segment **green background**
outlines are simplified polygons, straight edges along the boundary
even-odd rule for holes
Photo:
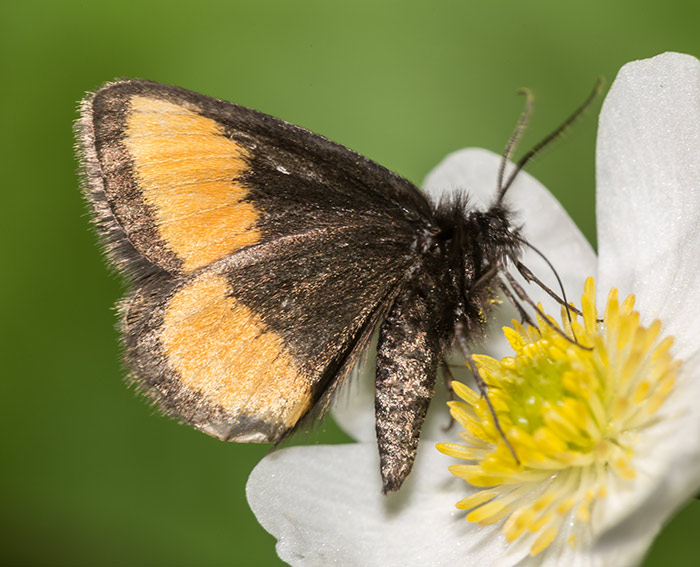
[[[0,11],[2,205],[2,336],[0,550],[4,564],[61,565],[279,565],[272,538],[257,524],[245,501],[244,487],[249,472],[268,447],[224,444],[162,417],[124,385],[111,305],[124,292],[119,280],[105,268],[78,189],[71,127],[78,101],[86,91],[118,76],[143,77],[184,87],[259,109],[329,136],[417,182],[447,153],[462,146],[481,146],[500,152],[522,107],[514,89],[527,85],[537,93],[537,111],[525,145],[536,141],[583,100],[600,74],[610,82],[623,63],[671,50],[700,55],[698,2],[525,1],[337,2],[239,2],[98,2],[66,0],[59,2],[3,2]],[[590,239],[594,239],[594,145],[598,107],[568,136],[530,169],[557,195]],[[700,503],[693,502],[666,528],[645,565],[697,566]],[[322,431],[303,442],[338,442],[346,439],[329,420]]]

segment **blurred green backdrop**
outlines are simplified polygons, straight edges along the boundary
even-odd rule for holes
[[[272,538],[257,524],[245,501],[244,488],[248,473],[268,447],[223,444],[159,416],[123,384],[112,305],[123,291],[120,282],[105,269],[78,190],[71,129],[77,102],[86,91],[116,77],[146,77],[248,105],[317,131],[374,159],[417,183],[446,153],[463,146],[483,146],[500,153],[523,104],[513,93],[517,87],[530,86],[538,96],[537,112],[527,141],[536,141],[582,101],[600,74],[611,82],[622,63],[672,49],[700,56],[700,9],[694,1],[630,2],[386,1],[180,1],[64,2],[3,2],[0,13],[3,184],[2,315],[3,380],[0,554],[3,565],[279,565]],[[530,170],[556,194],[590,239],[594,239],[594,150],[597,109]],[[697,566],[700,503],[693,502],[667,527],[645,565]],[[305,442],[338,442],[346,439],[328,420],[323,431]]]

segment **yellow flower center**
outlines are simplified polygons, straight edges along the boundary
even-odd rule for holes
[[[589,522],[594,501],[605,497],[611,478],[632,481],[636,475],[633,458],[636,439],[640,431],[655,421],[654,415],[672,390],[679,364],[669,353],[673,337],[660,338],[661,324],[657,319],[647,327],[640,325],[639,313],[633,310],[634,295],[619,303],[616,288],[609,293],[602,322],[598,319],[593,278],[588,278],[582,298],[583,323],[573,316],[571,325],[562,310],[562,330],[580,344],[572,344],[539,318],[537,328],[513,322],[513,327],[503,330],[516,355],[498,360],[480,354],[473,357],[504,435],[499,430],[485,399],[464,384],[454,382],[454,390],[465,402],[449,402],[452,416],[466,429],[460,434],[465,444],[443,443],[437,446],[442,453],[473,463],[450,466],[451,473],[482,489],[456,504],[459,509],[470,510],[466,520],[486,525],[505,520],[502,529],[507,541],[526,538],[533,556],[546,549],[565,525],[570,545],[574,545],[577,527]]]

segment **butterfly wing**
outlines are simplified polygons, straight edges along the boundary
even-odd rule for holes
[[[86,187],[113,263],[132,278],[136,289],[122,302],[122,327],[131,377],[166,411],[211,434],[240,441],[278,441],[314,406],[325,405],[333,388],[365,346],[373,328],[390,307],[417,261],[416,234],[433,228],[430,205],[410,183],[365,158],[322,137],[255,111],[181,89],[144,81],[121,81],[103,87],[83,103],[79,132],[88,182]]]

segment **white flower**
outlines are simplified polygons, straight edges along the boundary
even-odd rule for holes
[[[532,541],[507,541],[502,521],[483,526],[463,520],[466,512],[454,509],[457,502],[479,491],[446,471],[455,461],[433,450],[434,442],[449,440],[440,427],[445,424],[443,399],[433,402],[414,470],[400,493],[382,497],[374,432],[371,384],[355,384],[346,410],[339,399],[338,422],[359,442],[349,445],[297,447],[277,451],[264,459],[250,475],[247,499],[262,525],[277,538],[279,557],[295,566],[413,566],[469,565],[506,567],[511,565],[624,566],[638,564],[665,520],[700,489],[700,299],[695,295],[700,288],[700,62],[690,56],[666,54],[622,68],[606,99],[600,118],[597,153],[597,211],[599,254],[598,259],[555,199],[534,179],[523,173],[509,192],[510,204],[520,213],[527,239],[546,252],[563,278],[567,291],[579,293],[587,276],[596,276],[599,306],[603,307],[609,288],[618,288],[622,298],[634,292],[642,325],[661,320],[663,336],[673,336],[672,356],[681,362],[672,391],[651,420],[638,429],[627,464],[632,473],[623,480],[612,474],[605,498],[593,498],[591,519],[569,516],[546,548],[533,559],[530,555]],[[475,201],[488,202],[492,197],[499,157],[481,150],[466,150],[450,155],[425,181],[429,193],[468,187]],[[498,358],[509,353],[495,328],[486,350]],[[547,273],[536,257],[528,253],[523,261],[539,276]],[[542,298],[545,308],[552,313],[556,306]]]

